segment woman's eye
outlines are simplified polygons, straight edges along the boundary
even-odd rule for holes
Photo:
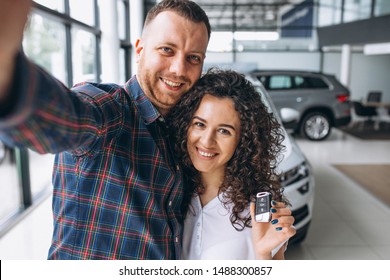
[[[225,135],[231,135],[231,132],[229,130],[221,128],[220,130],[219,128],[219,132]]]
[[[196,122],[195,121],[194,126],[201,127],[205,126],[204,125],[204,124],[200,122]]]

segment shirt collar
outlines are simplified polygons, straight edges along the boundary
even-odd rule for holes
[[[127,93],[129,93],[130,96],[133,100],[135,105],[140,113],[140,114],[146,125],[147,125],[155,121],[162,116],[146,96],[140,86],[136,77],[137,76],[133,76],[125,85],[125,89]]]

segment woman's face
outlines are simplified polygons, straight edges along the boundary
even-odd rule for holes
[[[233,102],[230,98],[220,98],[207,94],[203,98],[198,109],[194,114],[191,124],[188,131],[188,138],[187,147],[190,157],[195,168],[202,173],[216,173],[223,174],[226,166],[228,162],[232,157],[238,144],[240,137],[240,120],[238,112],[235,110]]]

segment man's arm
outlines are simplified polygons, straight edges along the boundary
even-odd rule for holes
[[[0,139],[12,146],[25,147],[41,153],[58,153],[64,151],[72,151],[80,155],[90,151],[101,137],[108,132],[107,125],[111,132],[120,128],[122,114],[121,105],[115,98],[120,98],[120,95],[111,94],[115,89],[107,89],[107,92],[98,85],[86,84],[70,89],[65,86],[53,76],[26,58],[19,49],[21,44],[24,27],[31,4],[31,0],[0,0],[0,90]]]
[[[13,79],[16,56],[22,42],[23,34],[24,29],[31,6],[32,2],[31,0],[0,0],[0,17],[1,21],[0,28],[0,98],[1,103],[8,97],[8,91]]]

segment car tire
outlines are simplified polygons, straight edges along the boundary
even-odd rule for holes
[[[330,118],[325,113],[319,112],[311,112],[306,114],[302,120],[300,128],[301,135],[312,141],[321,141],[326,139],[330,135],[332,126],[331,125]]]

